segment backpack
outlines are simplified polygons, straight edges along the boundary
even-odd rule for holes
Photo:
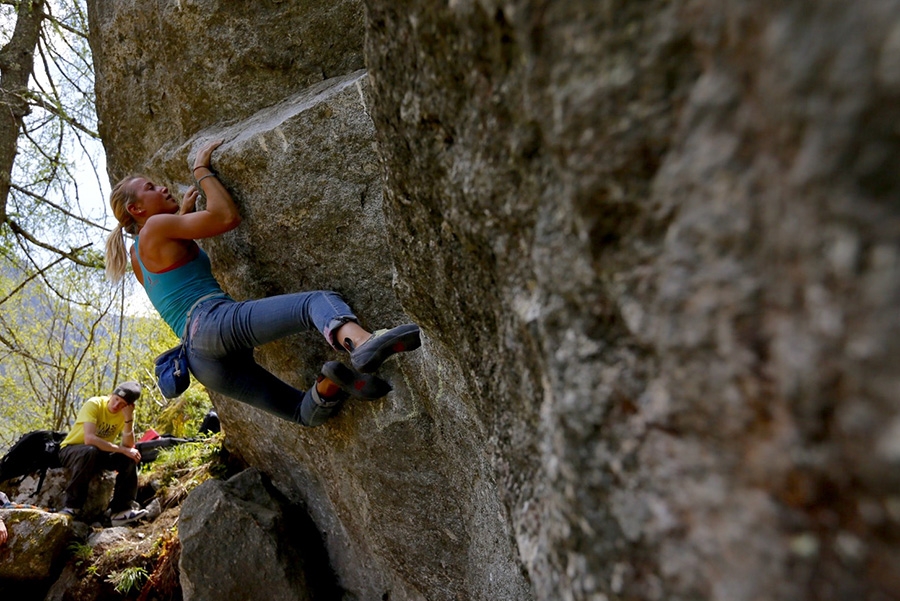
[[[37,430],[22,435],[18,440],[0,460],[0,482],[16,478],[21,482],[26,476],[36,472],[40,472],[40,479],[34,496],[40,492],[48,469],[61,466],[59,458],[60,443],[66,436],[66,432],[56,432],[48,430]]]
[[[162,449],[194,441],[189,439],[179,438],[169,435],[164,435],[154,439],[136,443],[135,447],[141,454],[141,465],[155,461],[158,457]]]

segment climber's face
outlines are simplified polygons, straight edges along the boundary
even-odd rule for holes
[[[134,200],[129,204],[128,209],[136,218],[142,216],[146,218],[153,215],[165,213],[172,214],[179,210],[179,204],[165,186],[158,185],[142,177],[136,177],[128,184]]]

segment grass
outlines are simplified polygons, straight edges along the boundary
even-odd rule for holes
[[[71,543],[67,548],[76,563],[76,566],[80,566],[82,563],[91,561],[93,557],[93,548],[89,545],[81,543],[76,541]]]
[[[116,571],[112,572],[107,576],[106,581],[114,585],[115,590],[121,594],[126,595],[133,591],[138,591],[149,577],[147,570],[142,567],[133,567],[124,568],[122,571]]]
[[[219,433],[196,442],[186,443],[163,449],[157,458],[142,477],[156,482],[158,487],[156,495],[163,507],[169,507],[182,501],[192,489],[210,478],[217,478],[223,476],[224,466],[219,459],[222,451],[223,434]]]

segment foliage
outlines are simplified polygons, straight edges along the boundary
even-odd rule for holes
[[[186,443],[161,450],[158,458],[141,473],[142,480],[146,479],[157,483],[157,497],[164,508],[179,503],[189,492],[208,479],[222,477],[226,468],[222,460],[224,433],[218,433],[191,443]]]
[[[7,294],[16,284],[16,278],[4,278],[0,269],[0,422],[0,447],[8,447],[21,433],[36,429],[69,430],[81,405],[88,397],[108,395],[119,381],[132,380],[140,381],[144,391],[137,407],[135,429],[138,434],[151,427],[161,432],[182,436],[194,436],[210,403],[204,388],[195,381],[180,399],[166,400],[157,389],[153,372],[153,358],[179,340],[155,312],[148,315],[129,316],[120,296],[111,296],[103,290],[105,283],[101,273],[81,270],[68,266],[56,279],[55,288],[72,300],[64,301],[42,282],[32,281],[16,295]]]
[[[93,548],[89,545],[81,543],[76,541],[69,544],[68,548],[67,548],[71,555],[75,560],[77,566],[80,566],[83,562],[91,560],[93,555]]]
[[[106,580],[114,585],[116,591],[126,595],[133,591],[138,591],[149,576],[148,572],[145,568],[137,566],[132,566],[123,569],[123,570],[110,573]]]
[[[12,296],[5,294],[14,283],[14,279],[0,277],[0,362],[0,424],[0,442],[7,446],[21,433],[35,429],[66,430],[70,428],[82,403],[91,396],[108,395],[119,381],[136,380],[143,384],[145,392],[138,406],[136,430],[140,431],[141,425],[151,423],[167,404],[156,389],[152,369],[152,359],[157,353],[177,340],[158,316],[122,316],[121,300],[102,293],[102,275],[68,267],[66,274],[57,276],[56,289],[65,293],[70,300],[63,301],[39,282],[30,282],[22,293]]]
[[[147,423],[152,423],[157,431],[169,434],[178,437],[194,437],[198,435],[199,428],[210,406],[209,398],[203,387],[194,381],[185,393],[177,399],[170,400],[166,406],[162,407],[157,416],[147,413]]]

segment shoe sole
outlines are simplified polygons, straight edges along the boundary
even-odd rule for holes
[[[363,373],[371,373],[377,371],[384,362],[394,354],[416,350],[421,345],[420,328],[415,324],[407,324],[395,328],[380,336],[364,344],[351,354],[351,362],[356,370]],[[371,342],[377,343],[370,349],[365,348]]]
[[[146,518],[148,514],[146,512],[142,514],[129,519],[121,520],[111,520],[111,526],[117,527],[124,526],[136,522]]]
[[[382,398],[392,390],[391,384],[376,376],[360,373],[337,361],[326,362],[322,369],[322,374],[350,395],[358,398],[373,399]]]

